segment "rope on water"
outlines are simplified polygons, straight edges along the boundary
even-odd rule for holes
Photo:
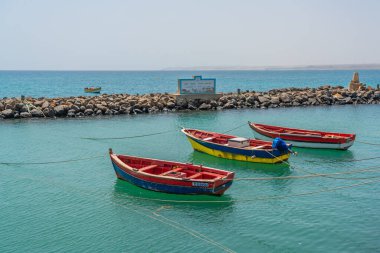
[[[66,163],[79,161],[86,160],[94,159],[98,158],[102,158],[106,156],[107,155],[97,155],[99,156],[94,156],[82,158],[66,160],[54,161],[36,162],[0,162],[0,165],[38,165],[49,164],[53,164]]]
[[[213,246],[221,249],[226,252],[234,253],[237,252],[203,234],[197,231],[168,218],[164,217],[164,216],[157,213],[157,211],[153,212],[153,211],[147,208],[142,207],[132,203],[123,203],[107,200],[111,203],[118,206],[131,211],[135,212],[135,213],[167,225],[179,231],[183,231],[193,237],[201,240]],[[34,180],[45,184],[49,184],[55,187],[59,187],[65,190],[73,191],[72,185],[68,188],[60,182],[58,183],[51,180],[41,180],[35,179],[28,177],[23,177],[15,174],[16,177],[30,180]],[[89,197],[100,199],[104,200],[104,198],[98,196],[98,194],[94,194],[89,192],[83,191],[83,189],[77,189],[76,193],[80,192],[79,193]],[[143,211],[148,212],[144,213]]]
[[[142,200],[162,202],[181,203],[226,203],[245,202],[249,202],[266,200],[281,199],[291,197],[296,197],[310,195],[327,192],[332,192],[338,190],[356,187],[373,183],[380,182],[380,180],[370,180],[372,181],[367,181],[354,184],[336,187],[332,188],[328,188],[323,190],[315,191],[304,192],[300,193],[283,195],[264,196],[251,199],[247,199],[225,200],[172,200],[152,198],[137,197],[131,196],[127,196],[127,198]]]
[[[354,170],[343,172],[329,173],[311,174],[298,176],[294,176],[274,177],[262,177],[242,178],[234,178],[234,181],[243,181],[248,180],[246,181],[253,180],[263,181],[268,180],[278,180],[297,179],[309,178],[320,177],[324,177],[332,175],[352,174],[368,172],[377,172],[380,170],[378,169],[371,169],[374,168],[380,168],[380,166],[374,166],[373,167],[369,167],[366,169]],[[350,178],[347,178],[347,179],[351,179]],[[352,179],[354,179],[355,178],[351,178]],[[366,179],[368,178],[363,178]]]
[[[371,145],[380,146],[380,143],[375,143],[360,141],[356,140],[356,142],[364,144]]]
[[[357,159],[341,160],[324,160],[324,162],[332,163],[345,162],[353,162],[369,160],[380,159],[380,156],[376,156],[378,157],[369,157],[361,159]],[[304,161],[316,163],[320,162],[321,161],[311,160],[306,160]]]
[[[325,175],[312,172],[305,169],[302,169],[298,167],[296,167],[290,164],[289,162],[283,160],[280,162],[282,162],[288,165],[290,169],[302,171],[309,174],[322,177],[335,179],[352,180],[369,179],[375,178],[377,177],[359,178],[354,178],[340,177],[330,176],[329,174],[325,174]],[[277,160],[281,160],[275,156],[271,153],[269,151],[265,150],[265,151],[273,157],[279,159]],[[362,160],[367,160],[374,159],[377,157],[371,157],[373,158],[359,159]]]
[[[222,249],[227,252],[233,253],[234,251],[218,242],[213,240],[205,235],[197,231],[190,228],[188,228],[181,224],[175,221],[157,213],[158,212],[153,212],[153,214],[159,217],[172,223],[173,224],[177,225],[176,228],[184,231],[199,239],[203,240],[217,247]],[[165,222],[161,220],[161,222],[162,222],[171,226],[173,226],[172,225]]]
[[[245,124],[242,124],[238,126],[224,132],[222,133],[224,134],[232,131],[242,127],[246,125],[247,125],[247,123],[243,123]]]
[[[130,136],[120,137],[81,137],[81,139],[92,140],[105,140],[110,139],[108,140],[125,139],[129,139],[145,137],[150,136],[158,135],[167,133],[176,131],[178,130],[168,130],[170,131],[166,131],[153,133],[141,135]]]

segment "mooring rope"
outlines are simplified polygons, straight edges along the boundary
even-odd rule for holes
[[[125,139],[129,139],[145,137],[150,136],[158,135],[167,133],[176,131],[178,130],[168,130],[170,131],[157,132],[148,134],[140,135],[131,136],[119,137],[81,137],[81,139],[92,140],[105,140],[110,139],[108,140]]]
[[[380,144],[379,143],[375,143],[360,141],[356,140],[356,142],[364,144],[371,145],[380,146]]]
[[[188,228],[181,224],[164,216],[159,214],[156,212],[151,212],[155,215],[170,222],[182,227],[183,228],[184,228],[187,230],[181,229],[190,234],[211,244],[222,249],[227,252],[236,252],[231,249],[225,246],[220,243],[215,241],[203,234],[197,231],[190,228]],[[141,208],[147,210],[145,211],[149,211],[148,209],[140,207]]]
[[[243,124],[238,126],[224,132],[221,134],[224,134],[232,131],[242,127],[248,124],[246,123]]]
[[[81,158],[75,159],[64,160],[56,161],[35,162],[0,162],[0,165],[34,165],[53,164],[66,163],[73,162],[87,160],[106,157],[105,156],[107,155],[97,155],[99,156],[94,156]]]
[[[247,199],[225,200],[173,200],[153,198],[148,198],[131,196],[127,196],[127,198],[142,200],[162,202],[179,203],[228,203],[245,202],[249,202],[266,200],[281,199],[291,197],[295,197],[311,195],[317,194],[319,193],[330,192],[338,190],[356,187],[373,183],[380,182],[380,180],[370,180],[372,181],[367,181],[349,185],[341,186],[315,191],[304,192],[293,194],[265,196],[255,198],[251,199]]]
[[[135,212],[135,213],[167,225],[179,231],[183,231],[193,237],[201,240],[213,246],[221,249],[226,252],[234,253],[237,252],[212,239],[204,234],[197,231],[188,227],[157,213],[157,211],[154,212],[146,208],[137,205],[132,203],[123,203],[123,204],[109,200],[110,203],[131,211]],[[37,181],[43,183],[51,185],[55,187],[59,187],[62,189],[72,191],[73,187],[70,186],[69,188],[64,185],[59,183],[53,182],[53,180],[41,180],[33,178],[20,176],[15,174],[15,177],[20,178]],[[87,193],[82,189],[77,189],[79,190],[74,192],[88,196],[104,200],[104,198],[101,198],[95,194],[89,192]],[[146,211],[147,213],[141,212]],[[139,209],[140,211],[136,210]]]
[[[329,174],[324,175],[312,172],[305,169],[302,169],[298,167],[296,167],[290,164],[289,162],[282,160],[275,156],[273,154],[266,150],[263,150],[272,156],[273,157],[288,165],[290,169],[302,171],[306,173],[310,174],[327,178],[338,179],[349,180],[353,180],[368,179],[375,178],[377,177],[361,178],[349,178],[343,177],[345,178],[339,177],[330,176]],[[376,157],[371,157],[373,158],[359,159],[362,160],[368,160],[378,158]]]
[[[351,174],[361,173],[366,172],[379,172],[379,170],[380,166],[374,166],[370,167],[365,168],[367,169],[354,170],[342,172],[328,173],[312,174],[296,176],[273,177],[257,177],[239,178],[235,178],[232,180],[237,181],[243,181],[247,180],[248,181],[252,180],[253,181],[258,180],[256,181],[275,180],[279,180],[296,179],[311,178],[320,177],[324,177],[332,175]],[[379,168],[377,169],[371,169],[373,168]]]
[[[380,159],[380,156],[375,156],[377,157],[369,157],[360,159],[356,159],[340,160],[324,160],[324,162],[332,163],[347,162],[353,162],[369,160]],[[317,163],[321,161],[313,160],[306,160],[304,161],[316,163]]]

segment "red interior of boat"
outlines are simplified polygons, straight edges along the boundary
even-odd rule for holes
[[[195,137],[202,140],[218,144],[225,145],[227,144],[229,139],[236,138],[237,136],[228,135],[211,132],[204,131],[191,129],[186,129],[185,131]],[[267,141],[253,139],[249,139],[250,143],[250,147],[258,147],[262,149],[272,149],[272,143]]]
[[[124,163],[131,167],[136,171],[143,172],[154,175],[167,176],[180,178],[193,179],[216,179],[221,178],[226,176],[230,173],[226,171],[217,171],[210,168],[205,168],[201,166],[197,166],[190,164],[171,163],[169,162],[154,160],[140,158],[136,158],[120,155],[117,157]]]
[[[262,129],[263,131],[279,133],[285,134],[302,135],[306,135],[319,137],[334,138],[344,138],[351,137],[351,138],[355,136],[354,134],[336,133],[332,132],[326,132],[311,130],[305,130],[301,129],[289,128],[273,126],[259,124],[255,124],[256,127]]]

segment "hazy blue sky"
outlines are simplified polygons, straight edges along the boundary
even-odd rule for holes
[[[123,0],[0,0],[0,69],[76,69],[111,70],[161,69],[168,67],[213,66],[265,66],[288,65],[380,63],[380,1],[363,0],[359,1],[341,0],[281,0],[275,1],[267,0],[257,1],[227,0],[137,0],[133,1]]]

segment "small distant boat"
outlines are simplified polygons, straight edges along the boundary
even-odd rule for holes
[[[355,140],[356,135],[353,134],[330,132],[317,131],[283,127],[260,124],[248,122],[254,133],[255,138],[265,140],[271,140],[277,137],[279,137],[284,140],[288,143],[292,144],[297,147],[317,148],[332,149],[336,149],[345,150],[352,146]]]
[[[291,152],[291,145],[286,144],[284,149],[273,148],[271,142],[252,139],[248,139],[240,137],[218,133],[201,130],[184,128],[182,131],[187,137],[193,148],[198,151],[214,156],[228,159],[251,162],[264,163],[279,163],[289,159]]]
[[[83,89],[85,90],[84,91],[87,93],[100,93],[101,91],[101,87],[87,87]]]
[[[182,194],[195,194],[222,195],[232,184],[235,172],[231,172],[187,163],[183,163],[159,160],[123,155],[118,155],[113,153],[112,149],[109,150],[111,160],[117,177],[138,186],[149,190],[169,193]]]

